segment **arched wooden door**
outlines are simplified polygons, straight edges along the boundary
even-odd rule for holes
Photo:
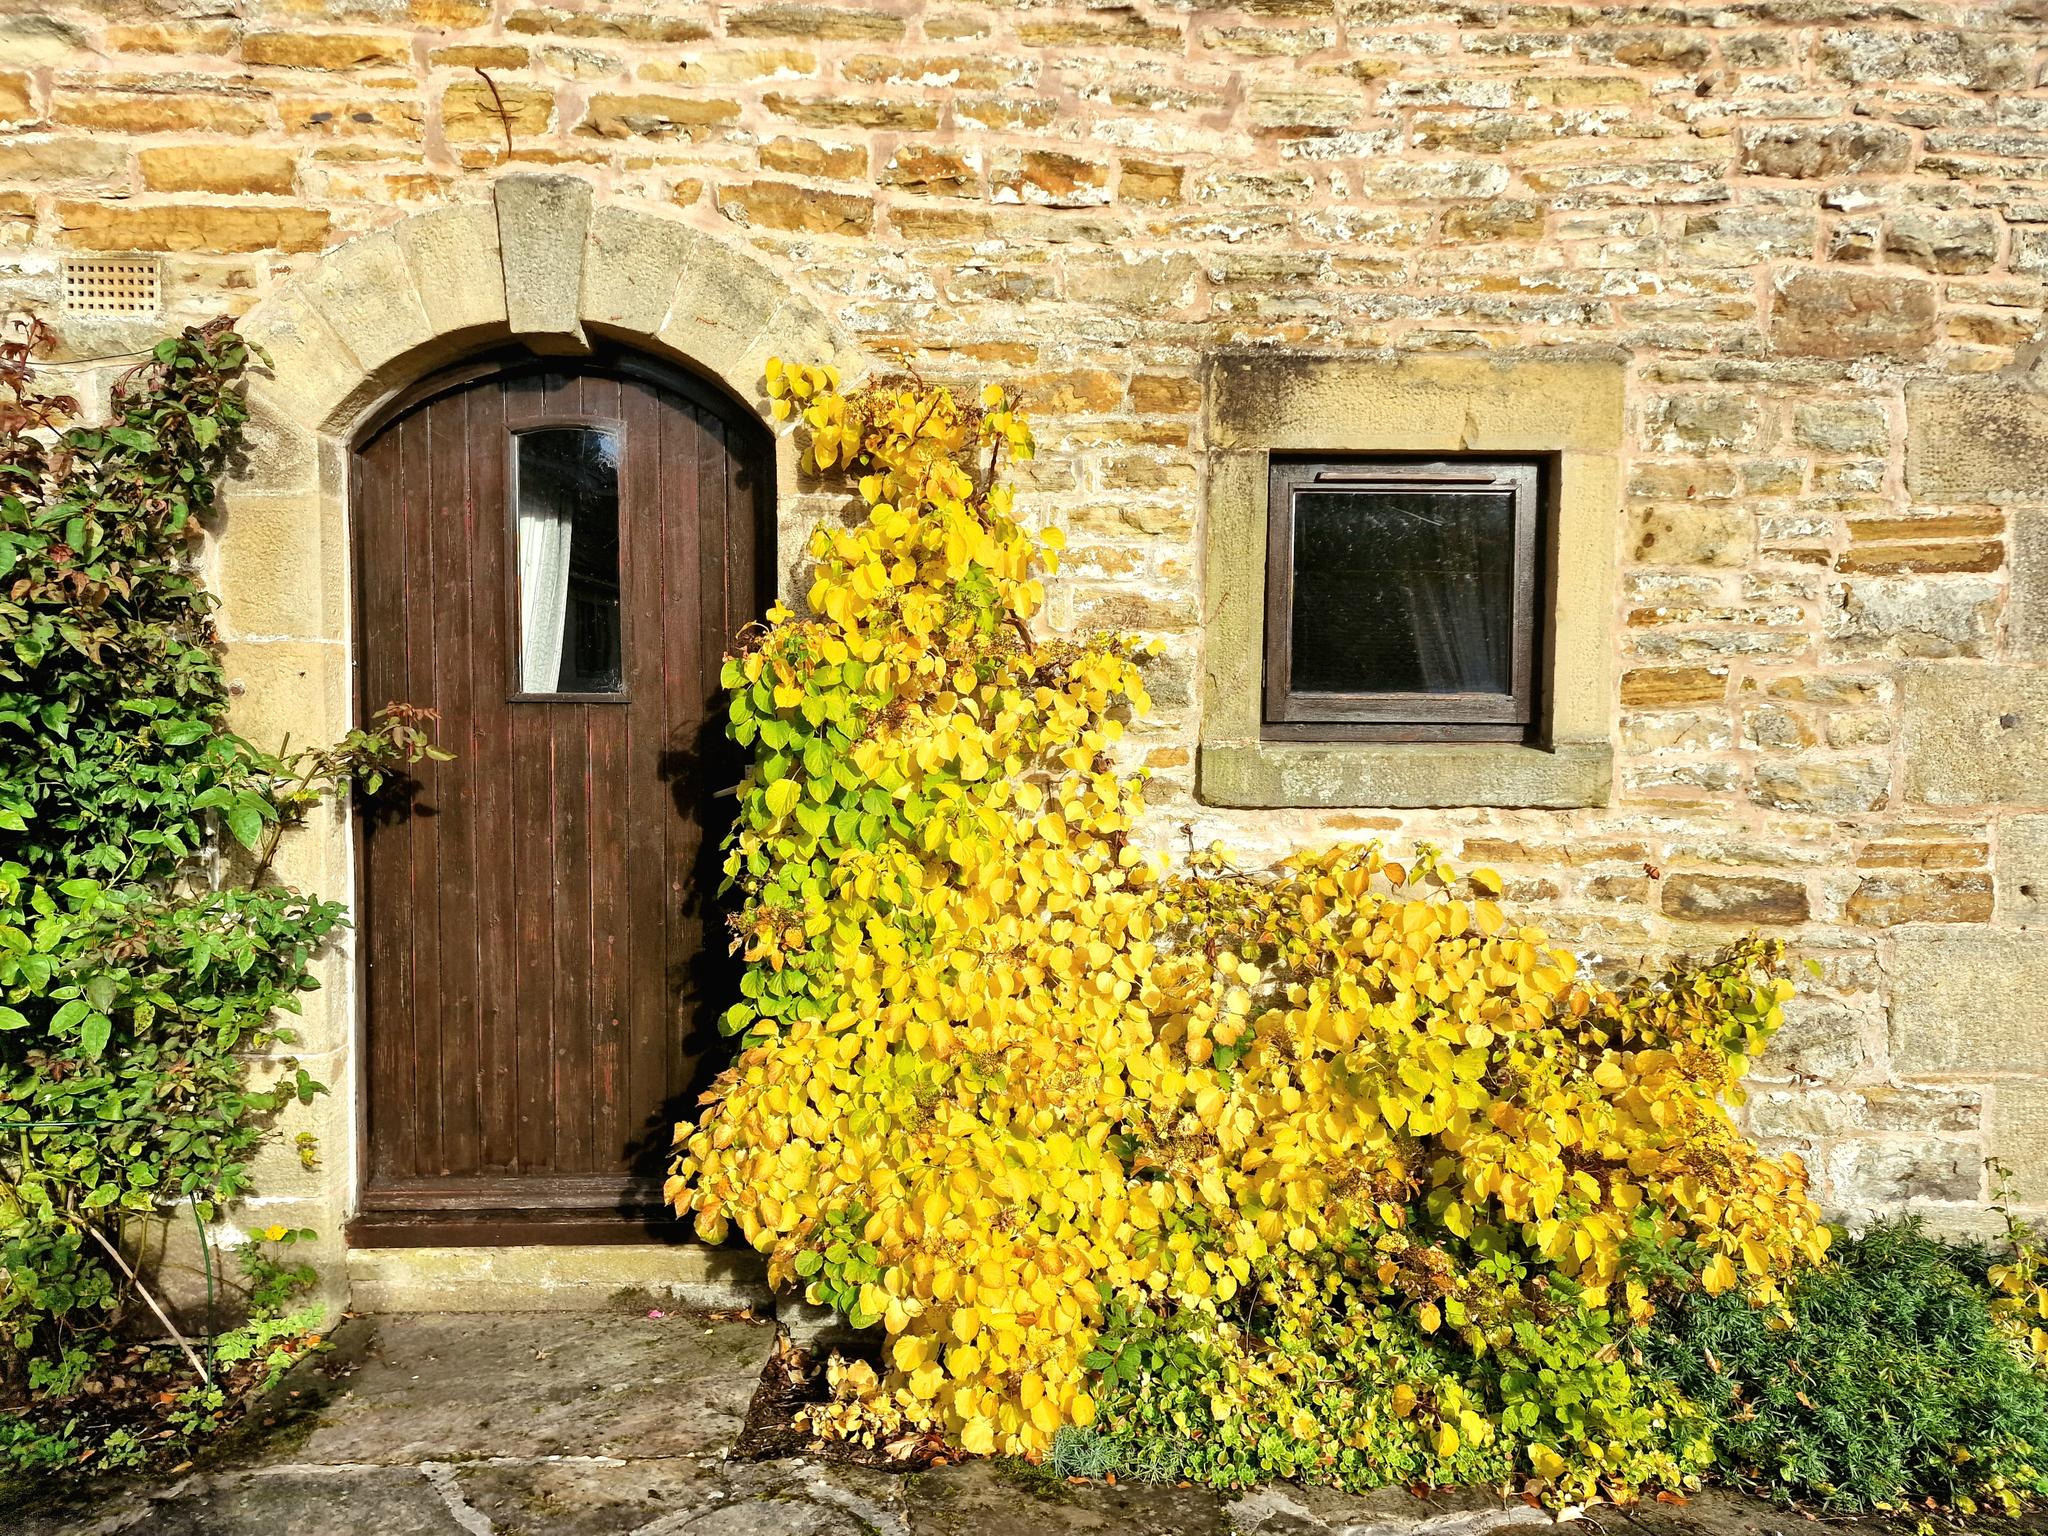
[[[764,612],[772,592],[772,443],[760,423],[696,381],[630,358],[600,362],[534,361],[473,369],[413,392],[363,441],[354,459],[358,707],[364,717],[393,699],[437,710],[436,739],[453,760],[421,766],[416,783],[359,808],[361,977],[364,991],[366,1155],[354,1237],[369,1244],[634,1239],[661,1223],[660,1184],[673,1125],[700,1085],[731,975],[717,908],[718,842],[741,768],[723,737],[720,662],[737,631]]]

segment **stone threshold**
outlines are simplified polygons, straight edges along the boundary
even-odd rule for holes
[[[706,1248],[697,1244],[639,1244],[354,1248],[346,1256],[352,1309],[372,1313],[586,1312],[636,1304],[710,1311],[754,1310],[765,1315],[773,1304],[761,1257],[749,1251]]]

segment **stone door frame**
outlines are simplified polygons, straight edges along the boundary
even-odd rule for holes
[[[845,333],[756,259],[672,218],[597,202],[591,183],[572,176],[511,174],[493,182],[489,201],[434,209],[333,248],[246,315],[239,328],[271,361],[252,370],[247,448],[224,485],[213,562],[236,729],[264,747],[334,741],[354,725],[349,466],[358,436],[401,391],[459,359],[516,341],[541,354],[584,354],[600,336],[683,366],[766,419],[763,366],[774,353],[832,363],[857,376],[869,364]],[[306,995],[291,1053],[330,1092],[307,1107],[292,1106],[259,1153],[240,1223],[315,1228],[331,1296],[342,1291],[343,1228],[357,1198],[362,1107],[354,1065],[363,1040],[354,934],[344,934],[316,963],[321,989]],[[277,863],[279,878],[303,890],[356,903],[351,819],[330,807],[286,839]],[[790,565],[822,507],[804,497],[795,448],[786,435],[777,442],[777,586],[788,592]],[[308,1130],[317,1140],[310,1167],[296,1143]],[[258,1081],[278,1067],[259,1062]]]

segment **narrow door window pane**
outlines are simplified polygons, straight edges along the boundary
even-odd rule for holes
[[[616,693],[622,691],[618,465],[617,441],[610,432],[573,426],[530,431],[517,436],[516,528],[519,605],[519,689],[527,693]]]
[[[1508,490],[1398,489],[1296,492],[1294,507],[1294,585],[1291,621],[1292,689],[1299,693],[1506,694],[1512,690],[1513,595],[1515,574],[1514,498]]]

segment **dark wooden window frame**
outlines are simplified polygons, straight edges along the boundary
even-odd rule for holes
[[[1421,455],[1275,455],[1268,470],[1268,530],[1262,737],[1276,741],[1527,741],[1539,716],[1534,670],[1540,637],[1542,523],[1551,476],[1540,457],[1490,455],[1452,458]],[[1509,693],[1305,692],[1292,689],[1292,627],[1294,588],[1295,496],[1304,490],[1507,490],[1513,498],[1513,572],[1510,593],[1510,689]]]
[[[507,548],[519,549],[517,521],[520,495],[519,454],[520,439],[535,432],[569,429],[586,429],[610,436],[617,445],[616,505],[622,509],[627,489],[623,476],[628,453],[627,426],[622,419],[578,412],[551,412],[505,432]],[[507,680],[508,703],[544,703],[565,702],[624,706],[634,702],[624,681],[618,689],[606,692],[526,691],[519,686],[517,647],[512,652],[514,675]],[[507,633],[520,634],[520,596],[516,559],[505,592]],[[622,583],[632,554],[629,545],[631,535],[622,511],[617,511],[618,560]],[[630,653],[632,615],[621,608],[621,655]]]

